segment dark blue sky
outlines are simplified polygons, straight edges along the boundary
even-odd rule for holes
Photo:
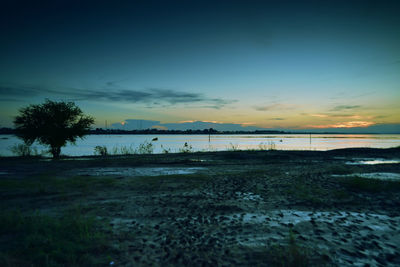
[[[112,123],[133,119],[157,120],[166,123],[197,120],[248,125],[271,128],[350,127],[400,123],[400,1],[47,1],[3,1],[0,15],[2,40],[0,44],[0,126],[10,126],[18,108],[31,103],[41,103],[45,98],[75,101],[83,110],[97,118],[97,126],[104,126],[105,119]]]

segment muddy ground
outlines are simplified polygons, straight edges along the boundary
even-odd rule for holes
[[[69,158],[56,161],[36,158],[0,158],[0,194],[2,210],[19,210],[23,213],[37,212],[62,217],[69,208],[79,206],[87,216],[93,216],[105,223],[104,231],[112,248],[107,255],[95,255],[103,265],[124,266],[166,266],[170,265],[221,266],[400,266],[400,148],[388,149],[348,149],[323,152],[311,151],[235,151],[225,152]]]

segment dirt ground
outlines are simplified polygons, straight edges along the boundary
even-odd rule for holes
[[[85,215],[92,216],[105,223],[104,231],[112,249],[108,255],[96,255],[104,266],[188,266],[369,266],[400,266],[400,148],[386,149],[369,149],[365,148],[325,151],[237,151],[149,155],[67,158],[55,161],[37,158],[0,158],[0,194],[2,210],[18,210],[24,213],[38,212],[56,217],[63,216],[69,208],[79,206]]]

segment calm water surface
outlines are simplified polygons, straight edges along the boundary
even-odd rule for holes
[[[183,147],[185,143],[192,147],[192,151],[217,151],[239,149],[270,149],[272,148],[280,150],[327,150],[340,148],[359,147],[386,148],[400,146],[400,134],[390,135],[369,135],[363,134],[357,135],[323,134],[315,134],[311,135],[305,134],[278,134],[274,135],[212,135],[209,142],[209,135],[88,135],[82,140],[78,140],[76,145],[68,145],[62,148],[62,154],[71,156],[94,155],[94,146],[107,146],[108,153],[124,147],[132,150],[137,149],[139,145],[145,142],[152,142],[154,147],[154,153],[163,153],[163,149],[169,149],[170,153],[177,152]],[[22,143],[19,139],[12,135],[0,135],[0,156],[12,156],[11,147],[16,144]],[[46,150],[46,147],[36,144],[32,145],[40,151]],[[153,138],[158,138],[158,141],[152,141]]]

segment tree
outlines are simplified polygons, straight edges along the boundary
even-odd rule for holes
[[[50,146],[50,151],[54,158],[60,157],[61,147],[65,146],[67,142],[75,143],[77,138],[81,138],[89,132],[90,126],[94,123],[94,119],[92,117],[84,115],[81,109],[72,102],[55,102],[47,99],[45,103],[37,105],[30,105],[19,110],[20,115],[16,116],[14,120],[14,124],[16,129],[16,134],[19,138],[23,139],[26,144],[30,145],[37,140],[41,144]]]

